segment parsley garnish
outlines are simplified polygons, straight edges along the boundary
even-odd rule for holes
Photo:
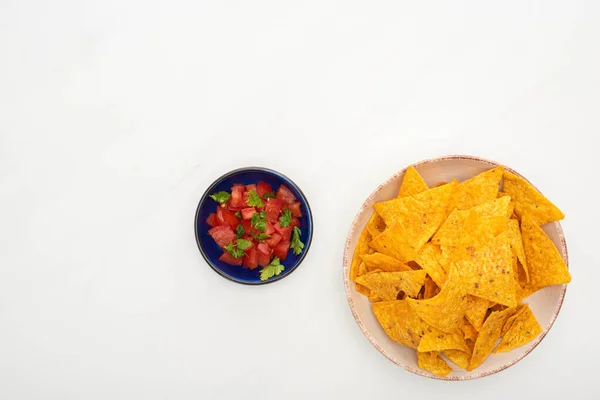
[[[253,233],[252,236],[258,241],[265,241],[263,240],[271,238],[271,236],[266,234],[262,233],[258,235],[257,235]]]
[[[208,197],[210,197],[214,200],[222,204],[223,203],[227,202],[230,198],[232,196],[228,193],[224,191],[219,191],[219,192],[212,194]]]
[[[236,229],[236,238],[239,238],[245,234],[245,231],[243,226],[241,225],[243,224],[238,224],[237,228]]]
[[[265,232],[266,228],[266,213],[267,212],[263,211],[259,213],[255,213],[252,217],[251,222],[251,226],[254,227],[262,232]]]
[[[267,267],[263,267],[263,268],[260,272],[260,279],[261,281],[265,281],[270,278],[274,276],[278,275],[284,270],[284,266],[280,264],[280,262],[279,258],[275,257]]]
[[[274,192],[271,192],[263,194],[263,196],[262,196],[264,199],[275,198],[276,196]]]
[[[247,205],[253,207],[263,207],[264,205],[260,197],[255,191],[251,190],[248,192],[248,196]]]
[[[295,255],[297,255],[301,253],[303,248],[304,248],[304,243],[301,242],[300,238],[301,234],[301,230],[297,227],[294,227],[292,238],[290,244],[290,246],[293,251]]]
[[[281,217],[280,215],[279,222],[281,227],[286,227],[291,223],[292,219],[291,212],[289,208],[287,208],[283,211],[283,215]]]
[[[245,255],[244,251],[235,247],[234,246],[232,242],[228,243],[225,247],[224,245],[224,250],[225,250],[233,257],[237,259]]]
[[[237,248],[240,250],[245,250],[251,247],[252,246],[252,242],[250,240],[242,239],[238,239],[236,240]]]
[[[241,212],[237,211],[236,213],[235,211],[235,216],[239,219],[243,218],[242,217],[242,216]]]

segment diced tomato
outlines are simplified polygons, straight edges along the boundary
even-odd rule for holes
[[[257,251],[258,263],[260,266],[265,267],[269,265],[270,263],[270,254],[265,254],[260,251]]]
[[[301,207],[301,203],[299,202],[297,202],[290,205],[289,208],[293,217],[298,218],[302,217]]]
[[[206,222],[209,226],[214,227],[218,225],[218,224],[215,213],[210,213],[206,220]]]
[[[276,195],[276,198],[283,201],[284,203],[289,204],[293,204],[296,200],[295,196],[293,194],[286,186],[282,184],[279,188]]]
[[[273,224],[269,223],[271,222],[266,222],[266,225],[265,234],[270,235],[272,235],[275,231]]]
[[[241,257],[236,259],[237,258],[232,257],[229,253],[225,251],[218,259],[228,264],[237,266],[242,265],[242,259]]]
[[[272,223],[276,223],[283,208],[283,204],[281,200],[269,198],[265,206],[266,216],[266,220]]]
[[[208,231],[209,235],[213,238],[219,247],[223,247],[234,240],[235,240],[236,236],[234,232],[231,227],[227,226],[218,226],[213,228]]]
[[[251,220],[252,217],[256,212],[255,208],[251,207],[250,208],[246,208],[242,209],[241,213],[244,220]]]
[[[241,185],[235,184],[234,185],[231,190],[231,197],[229,201],[229,205],[232,207],[237,208],[241,208],[245,206],[245,203],[243,202],[244,186],[245,185]]]
[[[245,250],[246,255],[243,258],[243,265],[247,268],[252,269],[250,270],[255,269],[258,265],[258,254],[257,250],[253,248],[250,248]]]
[[[266,183],[262,181],[259,181],[257,185],[257,193],[262,199],[264,195],[269,193],[273,193],[273,190],[270,184]]]
[[[282,236],[277,233],[273,233],[271,236],[271,238],[265,240],[265,243],[271,248],[275,248],[279,243],[282,239]]]
[[[244,229],[244,230],[246,234],[250,234],[251,232],[251,221],[249,220],[241,220],[239,223],[241,224]]]
[[[300,223],[298,219],[297,218],[293,218],[289,226],[293,228],[294,227],[300,227]]]
[[[291,237],[293,226],[292,228],[289,224],[287,227],[281,227],[281,226],[278,221],[274,226],[275,230],[283,237],[284,241],[288,241],[289,242]]]
[[[281,241],[273,250],[273,255],[274,257],[278,257],[281,261],[285,260],[287,258],[288,252],[290,246],[290,242],[288,241]]]
[[[216,216],[219,223],[219,225],[225,226],[229,226],[233,229],[237,228],[238,220],[234,212],[231,211],[222,207],[218,207]]]
[[[271,250],[267,244],[263,242],[262,242],[258,244],[257,248],[259,252],[264,254],[270,256],[271,252]]]
[[[245,189],[247,190],[245,191],[249,191],[248,192],[252,190],[252,191],[257,192],[257,185],[255,184],[248,184],[250,185],[246,185]]]

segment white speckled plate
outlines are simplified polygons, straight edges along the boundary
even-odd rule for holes
[[[541,341],[549,331],[558,315],[566,292],[566,285],[551,286],[535,293],[524,301],[529,304],[538,321],[543,328],[543,332],[533,341],[510,352],[490,355],[479,367],[472,371],[463,370],[450,363],[455,371],[445,377],[439,377],[418,368],[415,350],[396,343],[389,338],[379,324],[372,311],[368,298],[357,292],[349,276],[351,262],[355,244],[373,212],[372,205],[376,202],[390,199],[395,197],[403,180],[405,169],[394,175],[375,190],[364,203],[353,222],[346,242],[343,261],[343,275],[349,306],[361,330],[374,347],[391,361],[409,371],[430,378],[450,380],[465,380],[487,376],[503,370],[513,365],[530,353]],[[414,165],[427,184],[432,186],[442,181],[448,182],[455,178],[462,181],[501,164],[476,157],[460,156],[446,156],[419,162]],[[555,244],[568,266],[568,257],[566,244],[560,224],[556,221],[542,227]],[[515,170],[505,167],[509,171],[519,175]]]

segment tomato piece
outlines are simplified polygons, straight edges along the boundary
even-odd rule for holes
[[[288,241],[289,242],[291,237],[293,226],[292,228],[289,224],[287,227],[281,227],[281,226],[278,221],[274,226],[275,230],[283,237],[284,241]]]
[[[233,230],[228,226],[216,226],[208,231],[209,234],[217,244],[221,248],[228,244],[234,240],[235,240],[236,236]]]
[[[296,199],[294,195],[290,190],[289,188],[282,184],[279,188],[276,195],[276,198],[282,201],[287,204],[293,204],[296,200]]]
[[[215,213],[210,213],[206,220],[206,222],[209,226],[214,227],[218,225],[218,221],[217,221]]]
[[[275,248],[279,243],[282,239],[282,236],[277,233],[273,233],[271,236],[271,238],[265,240],[264,242],[271,248]]]
[[[289,226],[293,228],[294,227],[300,227],[300,223],[298,219],[297,218],[293,218]]]
[[[222,207],[218,207],[216,215],[219,225],[226,226],[230,226],[233,230],[238,226],[238,220],[234,212]]]
[[[219,260],[231,265],[235,265],[237,266],[242,265],[242,261],[243,261],[241,257],[236,259],[237,258],[232,257],[229,253],[225,251],[219,258]]]
[[[299,202],[297,202],[292,204],[287,208],[289,208],[293,217],[298,218],[302,217],[301,207],[301,203]]]
[[[266,203],[265,207],[265,211],[270,212],[268,211],[273,211],[279,213],[282,211],[285,205],[283,201],[279,199],[271,198],[269,198]]]
[[[271,250],[267,244],[263,242],[262,242],[258,244],[257,249],[259,252],[269,256],[271,255]]]
[[[246,255],[243,258],[243,265],[247,268],[252,270],[258,267],[258,254],[257,250],[253,248],[248,248],[250,249],[245,250]]]
[[[264,195],[269,193],[273,193],[273,190],[270,184],[266,183],[262,181],[259,181],[256,186],[257,186],[256,192],[262,199]]]
[[[245,234],[250,234],[251,232],[251,221],[249,220],[242,220],[238,222],[242,225],[243,229],[244,227]]]
[[[248,192],[252,190],[252,191],[257,192],[257,185],[255,184],[247,184],[245,188],[247,192]]]
[[[257,251],[258,264],[263,267],[265,267],[269,265],[270,263],[270,254],[265,254],[260,251]]]
[[[242,208],[246,205],[243,201],[244,187],[243,185],[234,184],[234,185],[231,189],[231,197],[229,201],[229,203],[230,207],[237,208]]]
[[[290,241],[281,241],[273,250],[273,255],[274,257],[278,257],[281,261],[285,260],[287,257],[290,245]]]
[[[252,216],[256,213],[256,209],[252,207],[248,208],[246,208],[242,209],[241,213],[244,220],[251,220]]]
[[[265,234],[270,235],[272,235],[275,231],[274,225],[269,222],[266,222],[266,225]]]

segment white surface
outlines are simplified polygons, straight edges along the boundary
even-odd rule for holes
[[[463,399],[474,396],[496,399],[529,396],[595,398],[600,397],[598,326],[598,152],[596,144],[600,126],[600,1],[481,2],[217,1],[178,2],[2,0],[0,10],[0,399],[253,399],[334,398],[428,398]],[[450,153],[473,154],[503,162],[526,175],[568,214],[563,225],[569,246],[573,278],[562,311],[550,334],[529,357],[498,375],[466,383],[437,382],[409,374],[382,357],[362,335],[349,310],[343,290],[341,258],[347,231],[360,205],[377,184],[412,161]],[[288,174],[303,188],[314,210],[316,231],[310,252],[301,269],[277,284],[256,288],[232,284],[207,267],[196,248],[192,227],[195,206],[204,189],[222,172],[247,164],[262,164]]]

